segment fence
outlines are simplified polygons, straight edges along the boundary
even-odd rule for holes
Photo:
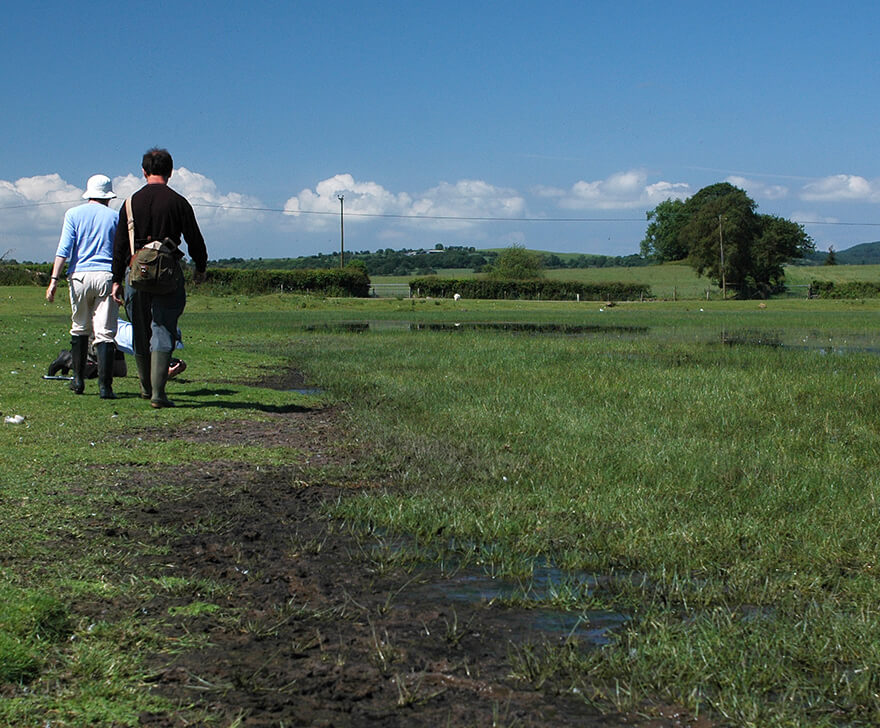
[[[371,283],[369,297],[374,297],[385,298],[389,297],[400,298],[408,298],[411,296],[409,284],[405,282],[400,283]]]

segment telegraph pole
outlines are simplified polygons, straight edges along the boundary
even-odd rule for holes
[[[340,202],[340,268],[344,268],[344,195],[337,195]]]
[[[726,301],[726,284],[725,265],[724,258],[723,239],[722,224],[723,216],[719,214],[719,231],[720,253],[721,274],[722,284],[722,299]]]

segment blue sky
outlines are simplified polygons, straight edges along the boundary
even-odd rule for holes
[[[177,166],[170,184],[192,200],[213,258],[297,256],[339,250],[339,195],[344,195],[346,250],[433,247],[436,243],[499,247],[517,244],[544,250],[620,255],[638,252],[647,211],[666,198],[689,196],[708,184],[727,180],[745,189],[763,211],[802,222],[822,251],[880,239],[880,173],[876,159],[880,4],[867,2],[554,2],[195,2],[158,0],[148,3],[86,4],[39,2],[4,7],[0,115],[0,254],[20,260],[51,260],[65,210],[77,201],[91,173],[107,173],[122,196],[140,187],[140,156],[153,144],[169,148]]]

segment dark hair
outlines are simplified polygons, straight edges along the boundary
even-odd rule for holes
[[[173,160],[169,152],[165,149],[155,147],[148,150],[143,156],[142,165],[144,171],[149,175],[156,175],[168,178],[171,176],[173,168]]]

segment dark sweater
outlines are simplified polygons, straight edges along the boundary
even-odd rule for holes
[[[194,262],[197,271],[204,272],[207,264],[207,252],[205,243],[196,221],[192,207],[186,199],[165,184],[147,184],[132,195],[132,211],[135,223],[135,251],[148,242],[170,238],[180,246],[181,238],[185,240],[187,251]],[[116,230],[112,270],[114,283],[123,283],[131,256],[128,229],[128,217],[124,204],[119,212],[119,223]]]

